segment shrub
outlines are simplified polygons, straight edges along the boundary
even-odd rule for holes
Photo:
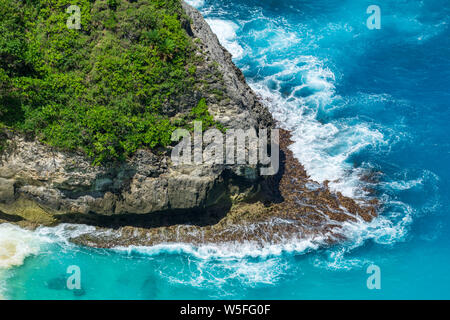
[[[155,148],[168,146],[170,137],[177,124],[164,113],[164,105],[176,105],[180,96],[192,89],[195,73],[193,43],[182,27],[182,21],[186,21],[180,0],[106,0],[32,0],[28,1],[2,0],[0,4],[0,119],[0,125],[7,126],[35,136],[45,143],[65,150],[81,150],[91,157],[96,164],[124,159],[132,154],[139,148]],[[81,10],[81,30],[69,30],[65,24],[69,16],[65,9],[70,5],[78,5]],[[204,122],[204,126],[215,125],[208,112],[205,99],[201,101],[191,112],[192,116]]]

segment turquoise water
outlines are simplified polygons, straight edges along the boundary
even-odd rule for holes
[[[103,250],[78,247],[65,241],[68,234],[90,232],[88,227],[61,226],[53,229],[42,228],[32,233],[7,225],[0,225],[0,256],[11,245],[16,249],[14,257],[4,264],[0,277],[1,296],[13,299],[101,299],[210,299],[214,298],[259,299],[416,299],[449,298],[450,232],[449,204],[450,152],[448,124],[450,120],[450,4],[445,0],[409,1],[372,1],[214,0],[190,0],[203,13],[223,44],[233,55],[235,63],[243,70],[252,88],[261,95],[276,118],[294,134],[293,152],[316,181],[332,180],[331,187],[351,196],[365,197],[358,174],[367,169],[381,171],[380,182],[373,186],[384,205],[382,215],[373,223],[345,225],[350,242],[327,249],[317,249],[311,242],[262,247],[225,245],[217,247],[193,248],[187,245],[162,246],[150,248],[119,248],[115,250]],[[82,290],[75,292],[64,289],[69,265],[80,266]],[[381,10],[381,30],[369,30],[366,26],[367,6],[377,4]],[[366,268],[374,263],[381,269],[381,290],[368,290]]]

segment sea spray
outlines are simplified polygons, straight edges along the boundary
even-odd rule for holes
[[[244,50],[241,45],[237,42],[236,37],[236,32],[239,26],[233,22],[224,20],[216,19],[205,19],[210,26],[212,30],[218,37],[220,42],[232,55],[235,60],[241,58],[244,54]]]
[[[26,258],[32,255],[38,254],[40,248],[41,240],[38,236],[31,231],[25,230],[13,225],[4,223],[6,224],[0,224],[0,300],[6,299],[5,292],[7,289],[7,282],[9,269],[14,267],[21,266],[24,262]]]
[[[0,269],[7,269],[16,266],[22,265],[26,257],[39,253],[40,244],[41,240],[33,232],[19,228],[19,227],[9,224],[0,224]]]

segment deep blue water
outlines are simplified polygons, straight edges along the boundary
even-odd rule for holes
[[[365,197],[358,174],[368,169],[381,172],[380,182],[373,186],[384,205],[382,215],[372,223],[345,226],[352,241],[329,249],[292,250],[288,247],[268,247],[265,251],[230,247],[191,248],[185,245],[165,247],[112,250],[96,250],[74,246],[64,241],[69,228],[43,229],[31,233],[6,225],[0,226],[0,244],[11,242],[16,250],[14,266],[1,271],[0,285],[6,298],[25,298],[90,299],[95,298],[178,299],[242,298],[255,299],[413,299],[449,298],[450,232],[449,192],[450,168],[450,145],[448,136],[450,117],[450,2],[443,0],[409,1],[317,0],[191,0],[203,13],[223,44],[233,55],[235,63],[243,70],[252,88],[261,95],[277,119],[294,133],[293,151],[312,177],[320,182],[329,179],[334,189],[356,197]],[[81,271],[84,295],[77,296],[61,287],[67,277],[66,270],[69,265],[78,265]],[[374,263],[381,269],[381,290],[368,290],[366,268]],[[381,8],[381,29],[368,30],[366,8],[373,3]]]

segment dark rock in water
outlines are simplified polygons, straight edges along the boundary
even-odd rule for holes
[[[73,292],[74,296],[80,297],[81,296],[85,295],[86,293],[86,291],[82,288],[78,289],[76,289],[70,290]]]
[[[47,281],[46,280],[46,284],[49,289],[56,290],[63,290],[67,289],[67,279],[65,275],[60,275],[60,276],[53,278]]]
[[[158,296],[160,291],[159,289],[158,282],[160,281],[156,275],[152,275],[148,277],[147,277],[141,287],[141,289],[145,296],[144,298],[147,299],[157,299]]]
[[[49,289],[54,290],[67,290],[72,291],[73,295],[76,296],[82,296],[86,294],[85,290],[83,288],[77,289],[69,289],[67,286],[67,276],[65,275],[61,275],[59,276],[51,279],[47,281],[46,280],[46,285]]]

